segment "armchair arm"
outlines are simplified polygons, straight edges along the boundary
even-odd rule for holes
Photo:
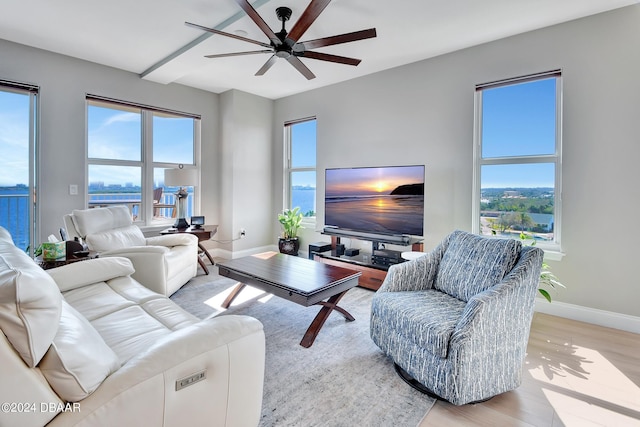
[[[166,246],[131,246],[123,248],[107,250],[99,253],[100,257],[109,256],[111,257],[116,256],[121,256],[129,258],[133,255],[140,254],[157,254],[163,256],[170,251]]]
[[[486,290],[472,297],[468,302],[451,338],[451,346],[453,347],[470,339],[486,339],[486,335],[492,331],[498,331],[504,341],[504,331],[511,331],[522,338],[521,333],[526,330],[524,338],[526,344],[532,316],[536,290],[539,278],[543,255],[543,251],[538,248],[524,247],[516,265],[501,282]]]
[[[407,291],[424,290],[432,288],[437,274],[439,264],[444,254],[445,246],[441,243],[432,251],[413,260],[394,265],[390,267],[383,283],[377,292],[390,292]]]
[[[151,245],[168,247],[179,246],[187,246],[192,245],[197,246],[198,242],[198,237],[192,234],[186,233],[176,233],[174,234],[170,234],[150,237],[146,239],[147,245]]]
[[[133,265],[135,272],[131,275],[134,279],[149,289],[162,295],[167,295],[167,280],[166,276],[167,268],[167,264],[166,255],[170,252],[169,248],[162,246],[134,246],[132,247],[107,251],[100,253],[100,257],[125,257],[129,259]]]
[[[195,425],[228,426],[256,426],[260,418],[264,376],[265,348],[264,334],[261,323],[256,319],[246,316],[226,315],[203,321],[177,331],[158,342],[144,353],[130,360],[117,371],[106,379],[94,393],[79,403],[80,410],[61,413],[48,426],[132,425],[169,426]],[[203,371],[206,375],[203,380],[176,391],[176,381]]]

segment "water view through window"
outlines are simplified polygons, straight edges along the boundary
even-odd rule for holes
[[[29,191],[30,151],[30,121],[33,109],[30,94],[0,89],[0,144],[2,155],[0,159],[0,225],[9,231],[17,247],[26,250],[30,243],[32,229],[30,219]]]
[[[88,155],[88,208],[123,204],[128,206],[134,220],[141,222],[168,221],[176,216],[175,200],[179,187],[164,185],[164,170],[168,168],[176,168],[180,165],[195,165],[196,119],[167,112],[150,111],[146,108],[103,101],[89,100],[88,105],[88,133],[87,137]],[[194,215],[194,187],[185,183],[188,194],[186,217]],[[153,182],[153,187],[145,188],[146,182]],[[151,205],[147,205],[150,199],[154,201]]]
[[[480,189],[479,206],[479,234],[505,236],[517,238],[523,233],[529,238],[545,242],[558,243],[557,231],[558,205],[557,193],[559,170],[559,149],[558,114],[559,98],[558,93],[559,75],[544,78],[530,79],[512,84],[502,84],[481,90],[480,156],[479,161]]]

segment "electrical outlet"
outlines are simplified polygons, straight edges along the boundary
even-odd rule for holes
[[[245,237],[246,237],[246,230],[243,228],[241,228],[240,231],[240,237],[241,239]]]

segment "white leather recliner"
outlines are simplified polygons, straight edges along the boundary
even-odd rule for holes
[[[70,214],[63,216],[69,239],[82,238],[90,250],[98,252],[100,257],[125,257],[131,260],[135,269],[132,277],[153,291],[168,296],[172,294],[197,274],[198,260],[198,237],[187,233],[179,233],[145,238],[141,230],[133,222],[129,209],[125,206],[116,205],[104,208],[97,208],[82,210],[75,210]]]
[[[132,279],[133,267],[127,258],[111,257],[81,261],[46,271],[39,267],[27,254],[15,246],[8,232],[0,226],[0,404],[0,426],[47,427],[141,426],[160,427],[202,426],[255,427],[260,419],[264,383],[265,340],[262,325],[257,319],[248,316],[226,315],[200,321],[165,296],[153,292]]]

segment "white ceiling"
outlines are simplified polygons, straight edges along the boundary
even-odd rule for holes
[[[339,82],[520,33],[637,3],[637,0],[333,0],[303,36],[301,41],[341,34],[376,27],[377,38],[317,49],[323,52],[362,59],[358,67],[307,59],[301,59],[318,78],[307,80],[282,58],[264,76],[256,77],[255,72],[270,58],[269,54],[209,59],[203,55],[262,49],[255,45],[218,35],[212,35],[183,25],[188,21],[227,32],[246,31],[248,38],[268,42],[266,37],[233,0],[4,0],[0,17],[0,38],[136,73],[142,78],[161,83],[177,83],[219,93],[233,88],[274,99]],[[288,6],[294,11],[286,29],[291,28],[308,4],[306,0],[250,0],[270,27],[277,33],[281,25],[275,14],[275,7]],[[203,34],[207,34],[207,39],[191,47],[187,46]]]

